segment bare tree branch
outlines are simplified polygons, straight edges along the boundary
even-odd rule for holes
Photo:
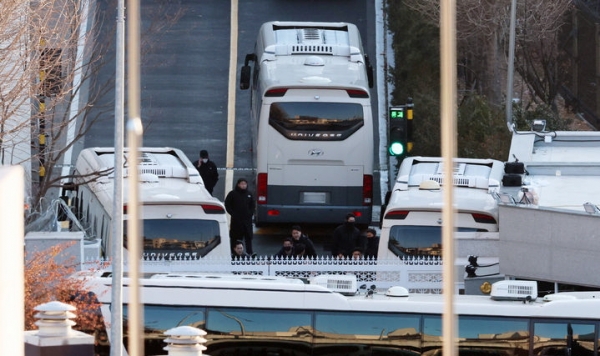
[[[34,0],[30,2],[19,0],[1,0],[0,5],[0,99],[0,164],[24,164],[31,170],[32,187],[30,201],[33,212],[43,209],[44,198],[51,189],[60,187],[63,181],[74,178],[74,174],[63,175],[61,163],[66,152],[74,147],[86,134],[92,126],[101,120],[111,120],[114,115],[114,98],[104,98],[114,89],[114,77],[103,83],[98,82],[98,71],[114,60],[114,42],[105,39],[115,38],[114,33],[116,24],[102,12],[86,12],[82,0]],[[149,51],[157,48],[157,35],[177,22],[185,10],[178,2],[164,0],[148,22],[142,37],[143,51]],[[109,172],[97,172],[85,178],[93,180]],[[91,24],[83,33],[81,28],[87,21]],[[69,127],[74,133],[73,137],[68,136]]]

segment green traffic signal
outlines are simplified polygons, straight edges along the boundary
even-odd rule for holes
[[[406,148],[407,138],[407,121],[405,117],[405,107],[400,106],[398,107],[390,107],[389,110],[388,133],[388,153],[392,156],[403,156],[407,152]]]
[[[397,156],[403,155],[405,150],[404,147],[404,145],[400,142],[391,142],[389,146],[389,147],[388,151],[390,155]]]

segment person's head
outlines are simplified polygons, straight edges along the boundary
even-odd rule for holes
[[[244,246],[242,241],[236,241],[234,247],[234,253],[239,256],[243,255],[244,250]]]
[[[247,180],[243,178],[239,178],[236,184],[236,188],[240,189],[241,190],[246,190],[248,186],[247,181]]]
[[[350,213],[346,215],[346,219],[344,225],[345,225],[347,229],[351,230],[355,228],[354,226],[355,224],[355,215],[351,213]]]
[[[290,238],[285,238],[283,242],[283,247],[284,251],[289,252],[292,250],[293,246],[293,240]]]
[[[361,259],[363,255],[362,249],[358,248],[355,248],[352,252],[352,258],[355,259]]]
[[[293,225],[292,228],[292,236],[295,240],[299,240],[302,235],[302,230],[300,226],[298,225]]]
[[[376,237],[376,231],[374,229],[370,228],[365,231],[365,235],[367,239]]]
[[[208,152],[205,150],[201,150],[200,153],[200,158],[203,163],[204,163],[208,162],[209,158]]]

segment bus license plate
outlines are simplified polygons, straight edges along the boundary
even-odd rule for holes
[[[301,198],[301,203],[306,204],[326,204],[327,202],[327,193],[325,192],[303,192]]]

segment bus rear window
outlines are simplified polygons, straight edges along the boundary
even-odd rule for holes
[[[220,235],[219,223],[215,220],[189,219],[147,219],[143,221],[143,240],[144,258],[172,259],[204,257],[209,252],[219,245],[221,240]],[[127,220],[124,223],[124,240],[126,245],[127,239]]]
[[[271,104],[269,115],[269,124],[283,135],[290,139],[305,140],[342,140],[354,133],[364,125],[364,114],[362,104],[352,103],[312,102],[281,102]]]

